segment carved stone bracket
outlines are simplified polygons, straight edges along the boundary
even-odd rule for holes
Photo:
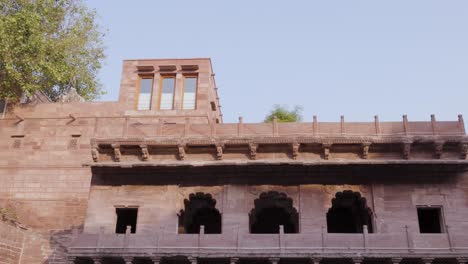
[[[249,143],[249,147],[250,157],[251,160],[255,160],[257,157],[257,152],[258,144],[253,143]]]
[[[436,141],[434,144],[434,156],[436,159],[440,159],[442,155],[443,151],[444,142]]]
[[[365,142],[363,143],[362,144],[362,158],[364,159],[368,159],[369,148],[370,148],[371,143],[369,142]]]
[[[92,158],[94,162],[98,162],[99,160],[99,150],[98,146],[94,146],[91,148],[91,152]]]
[[[425,257],[421,259],[424,264],[432,264],[432,263],[434,260],[434,258],[431,258]]]
[[[403,145],[402,149],[402,153],[403,159],[409,159],[411,151],[411,147],[412,143],[410,142],[404,142]]]
[[[296,160],[299,154],[299,152],[300,144],[298,143],[294,143],[291,145],[292,149],[292,157],[295,161]]]
[[[330,157],[330,152],[332,145],[332,143],[323,143],[322,145],[324,157],[325,160],[328,160]]]
[[[468,159],[468,143],[460,143],[460,149],[461,155],[461,159],[465,160]]]
[[[178,156],[180,160],[185,160],[186,149],[186,145],[184,144],[179,144],[178,147]]]
[[[120,144],[113,144],[111,145],[114,151],[114,157],[116,162],[120,162],[121,160],[121,155]]]
[[[149,153],[147,145],[142,144],[141,146],[140,144],[140,146],[142,153],[142,159],[143,161],[147,161],[149,158]]]
[[[222,160],[223,156],[224,145],[222,144],[217,144],[216,147],[216,159],[218,160]]]

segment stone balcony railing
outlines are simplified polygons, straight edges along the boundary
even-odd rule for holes
[[[363,257],[384,258],[399,256],[406,258],[426,257],[449,258],[468,256],[468,234],[461,232],[449,232],[437,234],[421,234],[417,232],[411,232],[406,228],[399,232],[392,233],[354,234],[320,233],[281,234],[244,234],[233,232],[222,234],[104,234],[89,234],[85,233],[77,235],[68,248],[69,257],[145,257],[182,255],[206,258],[241,257],[239,258],[258,257],[336,257],[349,258],[359,256]]]

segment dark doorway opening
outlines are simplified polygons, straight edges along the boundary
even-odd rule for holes
[[[373,232],[372,219],[371,217],[372,213],[366,204],[366,199],[358,192],[354,192],[350,190],[345,190],[345,191],[336,193],[335,198],[332,199],[332,206],[327,213],[327,229],[328,233],[363,233],[363,226],[367,225],[369,234]]]
[[[272,234],[279,233],[279,226],[283,224],[285,233],[298,233],[299,225],[299,215],[297,211],[293,206],[293,201],[284,193],[273,191],[262,193],[259,198],[254,201],[255,206],[251,211],[249,215],[250,225],[250,233],[257,234]]]
[[[427,208],[421,207],[417,209],[418,218],[420,233],[442,233],[441,208]]]
[[[197,192],[199,193],[189,195],[189,200],[185,199],[184,202],[185,209],[180,211],[179,218],[179,233],[184,233],[195,234],[200,233],[200,226],[204,225],[204,232],[207,234],[220,234],[222,226],[221,215],[218,209],[215,208],[216,200],[212,198],[211,194],[206,194],[201,192]]]
[[[122,234],[126,233],[127,226],[131,226],[131,233],[135,233],[136,231],[138,208],[116,208],[117,219],[116,228],[116,233]]]

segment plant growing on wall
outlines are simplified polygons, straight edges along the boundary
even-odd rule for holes
[[[72,87],[76,89],[79,94],[88,100],[94,99],[103,93],[96,76],[104,57],[103,36],[96,22],[96,13],[85,6],[82,0],[0,0],[0,97],[12,102],[17,101],[23,95],[30,96],[40,91],[55,101],[61,95],[65,93]]]
[[[288,107],[279,105],[274,105],[272,110],[270,112],[266,117],[264,121],[264,122],[269,123],[267,122],[272,122],[275,116],[277,118],[278,122],[298,122],[302,121],[302,115],[301,113],[303,109],[301,106],[296,106],[291,110],[288,109]]]

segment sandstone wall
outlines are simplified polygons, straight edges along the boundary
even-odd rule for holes
[[[419,232],[416,206],[442,206],[443,219],[453,232],[463,232],[468,229],[468,191],[468,175],[458,175],[456,182],[442,182],[438,184],[416,183],[374,184],[352,185],[324,185],[314,184],[289,186],[271,185],[238,185],[185,187],[176,185],[160,186],[127,185],[119,186],[92,186],[84,232],[97,233],[100,227],[104,227],[104,232],[112,234],[115,230],[116,217],[115,208],[121,206],[139,206],[138,214],[137,233],[161,232],[177,233],[178,214],[184,207],[183,201],[188,198],[190,193],[201,192],[210,193],[217,202],[216,207],[222,214],[223,233],[238,229],[244,233],[249,233],[249,220],[248,215],[254,206],[254,201],[262,192],[271,191],[285,192],[293,201],[293,205],[298,210],[300,217],[300,233],[317,233],[322,232],[322,227],[326,228],[326,214],[336,193],[345,190],[351,190],[359,192],[367,199],[367,205],[374,213],[374,232],[383,233],[404,233],[406,225],[415,232]]]

